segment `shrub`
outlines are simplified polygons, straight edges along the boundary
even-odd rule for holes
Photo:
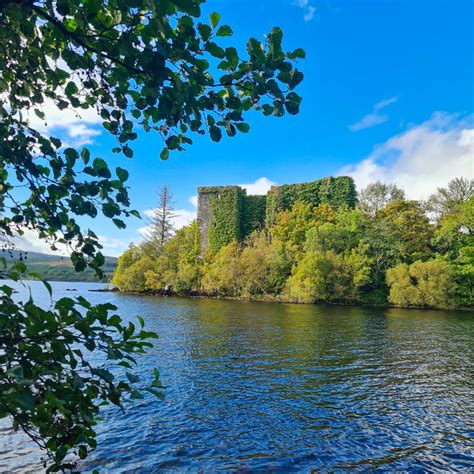
[[[433,308],[446,308],[452,306],[455,286],[451,276],[450,269],[446,262],[438,260],[432,260],[427,262],[417,261],[410,265],[402,264],[387,271],[386,276],[386,280],[390,289],[389,294],[389,302],[395,305],[400,306],[428,307]]]

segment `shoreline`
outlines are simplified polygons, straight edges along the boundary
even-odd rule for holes
[[[152,296],[171,297],[194,299],[204,299],[221,300],[251,302],[274,303],[308,305],[321,306],[319,305],[346,307],[385,308],[389,309],[391,308],[414,309],[418,310],[459,311],[474,312],[474,308],[464,307],[433,308],[429,307],[404,306],[350,302],[351,303],[335,302],[309,302],[295,301],[273,296],[250,297],[238,296],[227,296],[213,295],[194,292],[187,294],[180,294],[165,290],[128,291],[121,291],[116,287],[111,288],[93,289],[88,290],[92,292],[117,293],[127,295]]]

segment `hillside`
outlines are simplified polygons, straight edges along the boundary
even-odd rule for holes
[[[56,255],[45,254],[37,252],[27,252],[19,250],[4,251],[2,256],[10,262],[21,260],[27,265],[30,271],[39,273],[46,279],[52,281],[74,281],[95,282],[99,281],[93,270],[89,269],[82,272],[76,272],[69,258]],[[105,257],[105,263],[103,267],[105,277],[102,281],[106,282],[110,280],[117,265],[117,258],[113,257]]]

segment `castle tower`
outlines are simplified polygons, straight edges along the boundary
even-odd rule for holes
[[[312,182],[277,186],[273,186],[266,196],[260,195],[247,195],[246,190],[238,186],[227,186],[199,187],[197,216],[201,237],[201,245],[203,252],[210,250],[214,252],[233,241],[241,241],[254,230],[272,226],[277,213],[283,210],[290,210],[295,202],[303,202],[315,207],[321,204],[327,204],[336,209],[342,206],[354,208],[356,203],[356,192],[353,178],[341,176],[324,178]]]

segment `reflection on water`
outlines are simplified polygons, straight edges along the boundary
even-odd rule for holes
[[[80,469],[112,472],[213,471],[217,470],[346,471],[374,469],[401,470],[442,470],[465,471],[474,469],[474,313],[297,305],[133,296],[86,292],[88,299],[115,302],[127,319],[140,314],[160,336],[152,352],[142,359],[138,371],[145,376],[157,365],[167,388],[165,402],[149,397],[128,407],[125,414],[111,407],[104,412],[105,420],[99,426],[99,447]],[[0,433],[0,471],[38,471],[37,454],[21,435],[13,435],[5,428]],[[59,295],[72,285],[68,284],[56,284]],[[91,284],[73,284],[84,293]]]

